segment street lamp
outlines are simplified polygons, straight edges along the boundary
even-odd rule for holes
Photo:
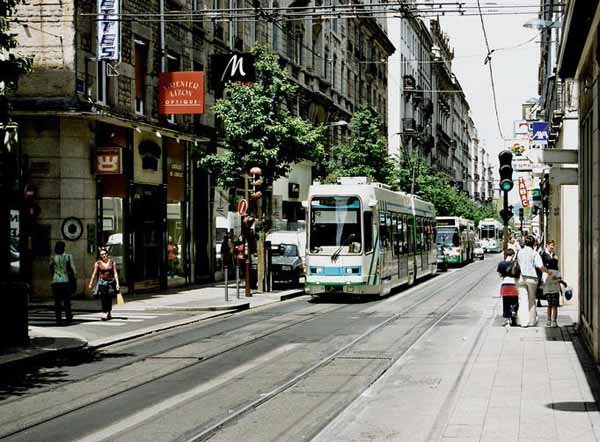
[[[560,28],[562,25],[561,19],[553,20],[555,21],[536,18],[537,19],[532,19],[523,24],[523,27],[538,30],[543,30],[556,28]]]
[[[333,122],[329,124],[327,126],[330,130],[330,159],[332,162],[333,158],[333,129],[334,127],[338,127],[349,126],[348,122],[344,120],[338,120],[340,121]]]

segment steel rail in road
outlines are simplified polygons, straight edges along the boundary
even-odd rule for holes
[[[295,377],[250,403],[231,413],[226,417],[207,428],[200,429],[197,433],[180,440],[186,442],[201,442],[207,440],[224,427],[279,395],[308,377],[313,373],[333,360],[375,332],[403,316],[438,295],[438,291],[436,290],[408,307],[374,326],[339,349],[319,361]],[[437,316],[419,336],[401,353],[390,359],[388,366],[379,373],[358,395],[360,395],[374,383],[398,361],[409,352],[459,305],[489,274],[485,273],[477,281],[468,288],[463,295],[457,298],[452,298],[445,304],[452,304],[447,309]],[[450,281],[437,290],[442,290],[454,284],[455,280]]]

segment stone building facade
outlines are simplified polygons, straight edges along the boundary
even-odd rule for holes
[[[242,2],[222,0],[208,3],[201,0],[121,0],[119,62],[98,61],[97,42],[96,1],[64,1],[61,8],[40,3],[20,5],[12,31],[17,33],[22,53],[35,55],[33,72],[23,78],[12,101],[13,117],[19,122],[28,183],[41,210],[29,229],[20,232],[30,237],[30,248],[21,251],[22,275],[31,283],[36,296],[48,295],[48,261],[54,242],[64,239],[77,264],[78,292],[89,294],[87,283],[99,247],[106,246],[121,269],[123,286],[131,291],[152,290],[215,278],[217,220],[213,179],[193,161],[199,151],[219,149],[219,129],[211,108],[219,96],[213,85],[212,54],[244,53],[256,44],[267,44],[286,61],[290,78],[300,86],[296,106],[297,113],[315,122],[348,121],[356,107],[363,104],[386,116],[387,74],[383,64],[370,63],[387,57],[395,50],[386,35],[384,23],[374,19],[307,18],[295,21],[261,20],[260,8],[295,5],[275,2],[257,4],[257,20],[206,20],[207,9],[236,9]],[[160,115],[158,109],[158,85],[160,71],[202,71],[206,74],[205,113],[201,115]],[[301,202],[311,181],[311,164],[302,164],[292,170],[294,182],[275,185],[282,203],[281,219],[302,220]],[[118,165],[107,174],[102,165]]]

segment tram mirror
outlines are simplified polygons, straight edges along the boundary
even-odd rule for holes
[[[373,199],[369,199],[367,203],[368,207],[373,208],[377,206],[377,200]]]
[[[308,208],[308,201],[305,200],[301,202],[303,208],[306,208],[304,209]]]

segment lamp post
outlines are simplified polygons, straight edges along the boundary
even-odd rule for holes
[[[330,161],[333,161],[334,157],[333,156],[333,128],[336,127],[340,127],[349,126],[348,122],[344,120],[338,120],[340,121],[333,122],[328,125],[328,127],[330,130],[330,138],[329,136],[330,144]]]

